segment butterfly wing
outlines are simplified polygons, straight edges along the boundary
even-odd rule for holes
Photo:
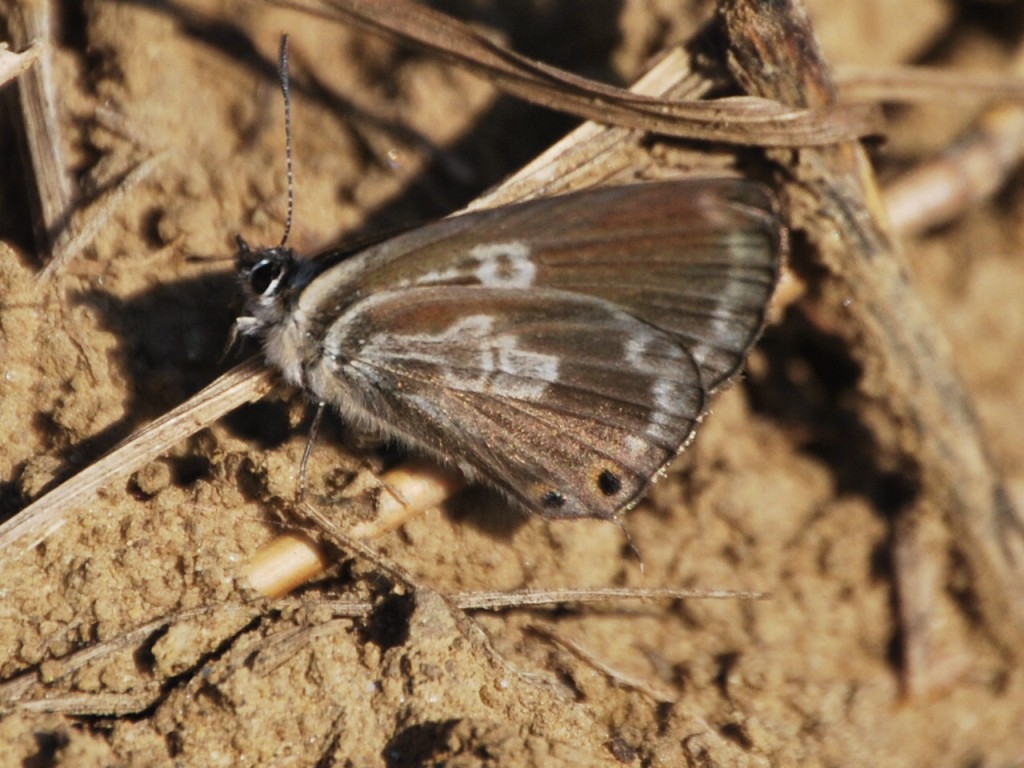
[[[691,435],[704,408],[705,392],[694,360],[675,338],[602,299],[554,290],[527,291],[469,286],[413,288],[381,293],[354,306],[330,328],[323,340],[324,355],[309,371],[311,387],[337,393],[341,381],[347,393],[335,401],[344,414],[420,450],[456,460],[468,474],[482,478],[532,510],[550,517],[608,517],[636,501],[653,477]]]
[[[761,329],[778,274],[785,238],[770,196],[759,184],[721,179],[643,184],[582,192],[452,218],[402,234],[320,274],[303,289],[291,318],[304,347],[302,381],[321,399],[334,403],[346,416],[435,455],[449,457],[537,512],[559,517],[607,517],[633,503],[660,468],[685,445],[704,412],[706,398],[738,371]]]
[[[453,217],[397,236],[322,275],[304,292],[301,303],[314,315],[336,313],[350,297],[403,287],[464,285],[531,290],[550,288],[604,299],[678,338],[698,363],[705,387],[713,393],[738,371],[764,323],[766,308],[777,282],[785,234],[770,194],[762,185],[739,179],[698,179],[630,185],[587,191]]]

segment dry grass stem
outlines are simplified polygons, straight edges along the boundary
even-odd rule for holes
[[[20,155],[29,160],[34,187],[31,202],[34,207],[33,224],[38,250],[48,259],[59,256],[72,236],[69,225],[74,202],[73,188],[64,151],[65,139],[62,134],[62,127],[65,123],[60,112],[55,83],[54,47],[58,42],[50,5],[46,0],[25,0],[1,5],[0,12],[5,18],[13,46],[19,50],[30,45],[39,46],[37,63],[24,72],[17,82],[17,112],[21,118],[16,123],[16,136],[23,149]]]

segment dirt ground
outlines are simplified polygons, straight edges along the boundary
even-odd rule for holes
[[[89,504],[46,541],[1,552],[0,679],[36,675],[36,694],[0,714],[0,765],[259,765],[1008,766],[1024,764],[1024,673],[994,641],[962,588],[955,550],[943,545],[929,551],[929,565],[946,587],[927,623],[930,680],[909,693],[892,549],[898,530],[889,496],[901,479],[872,463],[864,428],[848,405],[858,372],[843,350],[812,327],[796,304],[765,334],[744,381],[719,397],[697,440],[626,520],[644,567],[612,524],[525,519],[485,493],[470,491],[372,544],[383,557],[400,564],[423,589],[403,595],[366,559],[342,557],[332,575],[284,602],[255,608],[237,574],[248,558],[281,530],[277,501],[292,497],[312,411],[298,393],[284,389],[204,430]],[[279,241],[287,204],[282,113],[273,69],[280,32],[292,35],[297,201],[292,246],[305,252],[340,237],[442,217],[518,168],[575,124],[504,96],[471,75],[344,26],[253,3],[85,2],[66,5],[57,73],[68,155],[85,194],[115,185],[136,163],[159,154],[158,170],[130,190],[88,250],[42,288],[25,193],[29,183],[5,127],[0,187],[0,514],[3,520],[217,377],[235,358],[223,356],[239,300],[230,259],[236,232],[255,244]],[[947,337],[1013,501],[1024,509],[1024,379],[1018,375],[1024,343],[1024,196],[1018,176],[996,199],[950,225],[905,243],[914,284]],[[627,85],[662,46],[685,39],[711,6],[662,0],[437,3],[490,29],[526,54],[594,78]],[[826,56],[834,64],[928,63],[967,69],[1004,70],[1024,28],[1020,9],[998,3],[913,0],[837,4],[816,0],[808,6]],[[599,586],[767,590],[770,600],[617,601],[593,605],[462,613],[439,596],[462,591]],[[943,148],[972,117],[969,104],[945,103],[889,112],[888,141],[873,155],[883,179]],[[313,493],[328,515],[333,492],[392,460],[328,418],[310,468]],[[345,599],[372,601],[370,616],[346,616]],[[89,647],[96,658],[69,671],[63,660]]]

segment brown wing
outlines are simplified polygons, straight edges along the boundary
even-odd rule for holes
[[[324,337],[324,354],[309,375],[311,387],[350,418],[376,427],[407,444],[456,461],[463,469],[493,485],[528,508],[549,517],[609,517],[635,502],[659,470],[691,436],[705,405],[705,391],[692,358],[675,338],[601,299],[550,290],[529,291],[457,286],[406,289],[379,294],[361,303],[335,323]]]
[[[353,297],[406,287],[461,285],[530,290],[555,289],[604,299],[679,339],[699,365],[705,387],[712,392],[738,371],[763,325],[765,311],[777,281],[784,244],[784,231],[767,190],[761,185],[738,179],[706,179],[639,184],[587,191],[464,215],[415,229],[372,248],[351,261],[319,276],[304,292],[301,303],[309,316],[334,317]]]
[[[311,347],[305,380],[318,396],[333,403],[346,415],[436,455],[450,458],[546,516],[609,516],[634,502],[658,470],[686,443],[703,413],[706,398],[738,371],[761,329],[778,274],[785,238],[770,196],[759,184],[723,179],[643,184],[582,192],[451,218],[398,236],[320,274],[302,292],[295,316],[310,319],[303,332]]]

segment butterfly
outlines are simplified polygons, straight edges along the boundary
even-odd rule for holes
[[[456,216],[410,230],[353,254],[340,249],[302,260],[285,245],[253,250],[240,237],[236,263],[247,301],[236,331],[261,340],[266,358],[290,382],[337,410],[346,422],[456,467],[469,478],[497,489],[517,505],[548,518],[613,518],[635,505],[666,465],[689,444],[713,394],[736,376],[762,330],[786,246],[786,234],[770,191],[749,180],[719,178],[642,183],[576,192]]]

